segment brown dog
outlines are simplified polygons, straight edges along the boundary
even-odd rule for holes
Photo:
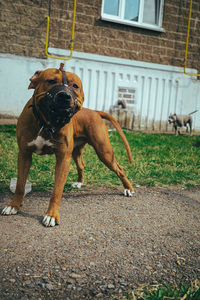
[[[81,81],[77,75],[62,70],[63,66],[58,69],[48,69],[44,71],[37,71],[30,79],[31,82],[29,88],[35,89],[33,96],[25,106],[18,120],[17,127],[17,139],[19,148],[18,159],[18,176],[16,190],[13,199],[9,205],[2,210],[2,214],[7,215],[16,214],[22,204],[27,176],[31,165],[33,152],[41,155],[46,154],[55,154],[56,158],[55,175],[55,182],[53,191],[47,212],[43,220],[44,226],[54,226],[60,223],[59,208],[63,190],[69,170],[71,156],[72,154],[76,163],[78,171],[78,182],[83,183],[84,166],[82,158],[82,153],[84,145],[88,143],[93,146],[100,160],[120,178],[124,186],[126,196],[132,196],[133,188],[125,175],[123,170],[116,161],[109,139],[107,128],[102,118],[110,120],[119,131],[131,160],[131,155],[128,143],[117,121],[106,113],[93,111],[88,109],[81,109],[84,99],[84,95]]]

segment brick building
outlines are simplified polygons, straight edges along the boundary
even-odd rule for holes
[[[101,13],[102,0],[77,0],[77,9],[75,31],[75,41],[74,50],[82,52],[92,53],[109,56],[136,60],[183,67],[188,20],[189,8],[189,0],[164,0],[162,29],[165,31],[156,31],[102,20]],[[71,36],[71,31],[73,11],[73,0],[17,0],[13,1],[9,0],[1,0],[0,5],[0,32],[1,36],[0,45],[0,52],[32,57],[45,58],[44,53],[46,33],[46,23],[45,16],[50,14],[50,39],[49,46],[52,47],[65,49],[69,47]],[[200,4],[199,0],[193,0],[188,63],[188,67],[195,68],[200,72]]]
[[[109,58],[125,59],[128,63],[126,67],[130,69],[130,62],[150,63],[153,69],[156,64],[163,66],[179,67],[179,73],[183,70],[189,11],[190,0],[137,0],[133,1],[125,0],[113,0],[111,5],[111,0],[77,0],[74,51],[80,54],[85,53],[101,57],[100,61],[109,63]],[[50,28],[49,47],[55,49],[69,49],[71,36],[74,0],[14,0],[0,0],[0,52],[2,59],[7,55],[17,57],[42,59],[44,65],[47,59],[44,52],[46,37],[46,16],[50,15]],[[200,0],[193,0],[187,66],[189,68],[195,69],[195,72],[200,73]],[[119,83],[112,104],[115,105],[117,100],[120,100],[120,89],[131,89],[135,94],[130,95],[133,99],[137,93],[137,99],[141,98],[142,89],[133,84],[123,84]],[[140,74],[131,73],[126,76],[134,79],[136,83]],[[185,106],[184,101],[180,105],[174,104],[174,108],[184,111],[180,106]],[[141,119],[146,119],[141,114],[137,108],[136,116]],[[197,99],[195,99],[192,109],[197,107]],[[143,65],[144,69],[148,69],[150,65]],[[164,72],[170,71],[166,67]],[[172,85],[176,85],[177,78]],[[177,69],[172,70],[177,73]]]

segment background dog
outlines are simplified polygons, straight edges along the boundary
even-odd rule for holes
[[[192,135],[192,117],[191,115],[198,111],[196,110],[187,115],[183,115],[171,114],[170,115],[168,119],[168,123],[171,124],[173,124],[173,128],[175,129],[175,134],[176,136],[181,133],[180,132],[181,127],[186,127],[186,132],[190,131],[190,135]],[[189,126],[189,131],[188,129]]]

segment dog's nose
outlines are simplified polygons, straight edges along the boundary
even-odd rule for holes
[[[71,99],[71,95],[64,91],[62,92],[60,92],[56,94],[55,98],[55,102],[60,106],[65,106],[70,105]]]

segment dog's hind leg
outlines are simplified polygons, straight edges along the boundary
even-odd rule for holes
[[[25,190],[26,178],[27,180],[28,172],[29,172],[32,161],[32,154],[30,153],[23,153],[20,151],[19,150],[18,157],[18,176],[16,188],[15,193],[13,197],[13,199],[8,206],[3,209],[2,212],[3,215],[9,215],[16,214],[22,204]]]
[[[78,177],[77,181],[72,184],[72,187],[75,188],[81,188],[82,185],[84,180],[84,167],[85,165],[83,161],[83,157],[82,154],[85,144],[83,144],[83,145],[75,147],[73,151],[72,156],[76,164],[77,169],[78,173]]]
[[[95,150],[100,160],[112,171],[117,175],[122,182],[125,189],[124,192],[125,196],[132,196],[132,193],[134,193],[134,190],[131,184],[127,178],[124,172],[122,167],[119,165],[114,156],[113,149],[112,151],[111,144],[109,148],[108,148],[104,145],[103,150],[102,148],[100,152],[99,149],[99,143],[98,146]],[[81,188],[84,178],[84,164],[82,154],[85,145],[84,145],[80,147],[76,147],[73,152],[73,158],[76,164],[78,173],[78,180],[72,184],[72,187],[77,188]],[[94,144],[93,147],[95,148]]]
[[[134,190],[130,182],[127,178],[122,167],[122,166],[119,165],[114,155],[112,148],[110,149],[109,149],[106,147],[102,147],[100,153],[98,149],[96,151],[99,158],[106,166],[118,176],[122,183],[124,187],[124,192],[125,196],[132,196],[132,193],[134,193]]]
[[[96,139],[94,139],[92,145],[94,148],[100,160],[112,171],[118,176],[122,183],[124,187],[124,192],[125,196],[131,196],[134,192],[134,190],[130,182],[127,178],[122,167],[119,165],[114,155],[107,131],[107,130],[104,131],[102,127],[101,131],[101,135],[99,136],[96,135]]]

